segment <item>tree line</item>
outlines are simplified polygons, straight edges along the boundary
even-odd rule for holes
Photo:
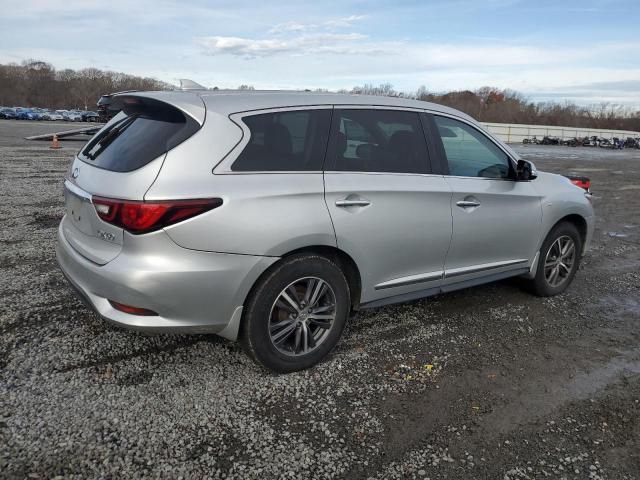
[[[555,102],[532,102],[523,95],[513,90],[484,87],[474,91],[467,90],[444,93],[431,93],[424,87],[420,87],[417,92],[409,94],[395,91],[390,83],[377,86],[366,84],[364,86],[352,88],[349,93],[369,94],[412,98],[444,105],[464,112],[481,122],[509,123],[605,129],[640,131],[640,109],[605,103],[588,106],[580,106],[570,102],[559,103]]]
[[[102,94],[127,90],[164,90],[172,88],[169,84],[150,78],[145,78],[118,72],[106,71],[95,68],[76,70],[69,69],[57,70],[50,64],[39,60],[27,60],[19,64],[0,64],[0,105],[8,106],[38,107],[58,109],[62,108],[95,109],[97,101]]]
[[[412,98],[437,103],[463,111],[479,121],[502,123],[513,123],[640,131],[640,110],[607,103],[589,106],[580,106],[570,102],[533,102],[516,91],[486,87],[473,91],[469,90],[440,93],[429,92],[426,87],[421,87],[415,92],[397,92],[391,84],[372,85],[366,84],[338,92]],[[106,71],[94,68],[57,70],[49,63],[37,60],[27,60],[19,64],[0,64],[0,105],[33,107],[94,109],[97,101],[103,94],[127,90],[167,90],[176,88],[172,85],[152,78],[145,78],[118,72]],[[242,84],[237,89],[253,90],[253,86]]]

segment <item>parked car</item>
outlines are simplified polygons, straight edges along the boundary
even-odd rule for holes
[[[15,119],[17,118],[16,111],[11,108],[5,107],[0,109],[0,119]]]
[[[69,121],[69,110],[63,109],[59,109],[55,112],[61,115],[65,121]]]
[[[87,122],[96,122],[100,119],[98,113],[91,111],[84,111],[86,112],[82,112],[81,117],[82,115],[82,121]]]
[[[49,110],[47,113],[48,118],[49,120],[60,121],[64,120],[64,116],[59,113],[53,110]]]
[[[544,136],[541,142],[542,145],[557,145],[560,143],[560,139],[558,137],[552,136]]]
[[[82,116],[82,111],[73,110],[68,112],[67,117],[68,120],[74,122],[79,122],[83,121]]]
[[[273,371],[286,372],[310,367],[324,358],[336,345],[352,312],[403,302],[520,275],[536,295],[549,296],[564,292],[571,283],[594,231],[594,212],[586,192],[561,176],[540,171],[462,112],[439,105],[409,99],[331,94],[273,92],[221,94],[209,91],[193,92],[137,92],[112,97],[124,109],[99,131],[75,157],[65,181],[66,212],[58,231],[57,258],[61,269],[77,291],[100,316],[118,325],[150,332],[216,333],[231,340],[240,339],[250,356]]]
[[[117,104],[112,104],[112,97],[116,94],[106,94],[101,96],[97,103],[97,112],[99,116],[99,121],[104,122],[108,121],[118,114],[120,110],[120,106]],[[128,93],[126,92],[118,92],[121,93]]]
[[[19,108],[16,108],[16,113],[17,119],[24,120],[38,120],[40,116],[37,113],[30,109],[21,107],[17,107]]]
[[[51,120],[51,112],[47,110],[42,110],[40,111],[39,111],[41,119],[41,120],[45,120],[47,121]]]

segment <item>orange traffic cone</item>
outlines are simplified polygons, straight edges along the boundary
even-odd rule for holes
[[[61,148],[58,138],[56,134],[54,134],[53,137],[52,141],[52,145],[49,147],[52,149],[59,149]]]

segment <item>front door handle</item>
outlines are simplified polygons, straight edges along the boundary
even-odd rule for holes
[[[370,201],[363,199],[344,199],[342,200],[336,200],[335,205],[338,207],[354,207],[352,206],[362,207],[370,205],[371,203]]]
[[[456,205],[462,208],[476,207],[480,207],[480,202],[475,200],[464,200],[456,202]]]

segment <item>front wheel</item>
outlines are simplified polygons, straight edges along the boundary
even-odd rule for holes
[[[244,348],[253,359],[269,369],[282,373],[305,369],[319,362],[335,347],[343,332],[350,310],[350,293],[348,283],[341,269],[328,258],[312,254],[301,254],[284,259],[256,284],[246,303],[243,318],[241,337]]]
[[[535,277],[530,281],[534,293],[540,296],[551,296],[559,294],[565,291],[571,283],[579,266],[582,249],[582,239],[577,229],[572,223],[562,222],[553,228],[545,240],[540,250],[537,268]]]

